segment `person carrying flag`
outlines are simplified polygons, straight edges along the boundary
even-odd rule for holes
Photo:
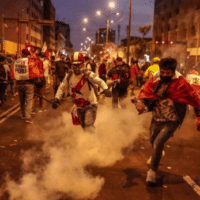
[[[15,61],[14,66],[11,72],[11,78],[17,81],[17,85],[20,103],[21,109],[21,118],[26,120],[24,121],[27,123],[33,123],[31,119],[31,114],[32,100],[34,93],[34,84],[35,80],[39,77],[40,73],[40,71],[38,67],[38,63],[34,57],[33,57],[28,49],[23,49],[21,53],[21,58],[19,58]]]
[[[147,185],[152,186],[156,186],[156,173],[162,156],[162,152],[164,148],[164,144],[167,142],[170,137],[172,137],[177,128],[180,127],[183,121],[186,114],[186,109],[187,103],[200,111],[200,99],[198,95],[190,84],[186,80],[176,69],[177,63],[176,59],[170,58],[162,58],[159,64],[159,71],[152,75],[154,76],[146,82],[140,91],[138,96],[136,100],[132,99],[132,102],[135,103],[136,109],[141,113],[152,111],[152,119],[150,129],[150,141],[152,145],[152,154],[148,162],[150,166],[146,179]],[[197,112],[197,130],[200,130],[200,116]]]

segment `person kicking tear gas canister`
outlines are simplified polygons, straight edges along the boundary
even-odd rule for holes
[[[76,51],[72,57],[72,71],[66,75],[63,81],[59,87],[52,105],[53,109],[56,109],[60,103],[60,100],[66,88],[69,88],[69,92],[70,92],[73,99],[74,104],[72,110],[72,116],[73,124],[76,125],[81,125],[84,130],[86,130],[93,131],[94,127],[94,123],[96,118],[97,104],[97,99],[94,92],[93,85],[97,84],[98,85],[104,90],[105,96],[110,97],[111,97],[111,93],[108,89],[108,87],[104,81],[98,77],[95,73],[91,72],[84,72],[84,58],[82,54]]]
[[[151,159],[147,160],[150,167],[149,171],[147,172],[147,176],[146,181],[148,186],[156,186],[156,173],[162,156],[162,152],[164,148],[164,144],[167,142],[170,137],[172,137],[177,128],[180,127],[183,121],[186,114],[186,105],[188,104],[200,110],[200,99],[198,95],[191,86],[184,78],[180,73],[176,71],[177,61],[172,58],[162,58],[159,64],[159,71],[154,74],[152,78],[147,81],[142,88],[139,93],[137,100],[132,99],[132,101],[135,105],[140,114],[151,110],[153,115],[150,128],[150,141],[152,145],[153,150],[152,151]],[[200,130],[200,125],[197,114],[197,130]]]

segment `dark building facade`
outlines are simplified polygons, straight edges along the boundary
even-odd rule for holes
[[[60,21],[56,21],[55,24],[56,40],[58,39],[59,32],[60,33],[64,36],[66,40],[65,45],[66,48],[73,48],[73,46],[70,39],[70,28],[69,24],[64,23],[66,22]]]
[[[180,44],[178,45],[183,45],[187,46],[187,51],[189,51],[191,55],[200,55],[200,50],[197,49],[200,45],[200,39],[199,41],[200,33],[200,1],[198,0],[155,0],[154,20],[153,37],[153,49],[160,48],[162,52],[164,50],[171,45]]]
[[[49,50],[55,50],[55,26],[43,26],[43,41],[46,42],[47,46]],[[55,21],[56,12],[55,9],[54,5],[53,5],[51,0],[43,0],[43,18],[46,20],[53,20]]]
[[[2,52],[2,48],[4,52],[12,54],[19,54],[26,44],[30,44],[36,49],[41,49],[43,42],[43,29],[42,25],[36,24],[22,23],[18,21],[21,20],[25,20],[27,21],[32,20],[43,19],[43,8],[41,0],[7,0],[5,1],[0,1],[0,17],[4,16],[4,18],[13,18],[16,20],[8,20],[3,24],[3,20],[0,20],[0,26],[4,28],[0,36],[1,40],[2,38],[3,44],[1,41],[1,50]]]
[[[96,36],[96,44],[105,44],[106,42],[106,28],[101,28],[97,31]],[[108,43],[115,43],[115,30],[109,29],[108,38]]]

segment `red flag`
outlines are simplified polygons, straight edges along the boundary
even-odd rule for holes
[[[185,80],[183,76],[179,76],[179,77],[172,79],[172,80],[168,87],[167,92],[168,98],[175,102],[188,104],[198,109],[200,109],[200,99],[198,95],[191,85]],[[140,91],[139,96],[138,94],[138,99],[150,99],[155,100],[160,98],[153,92],[155,87],[159,84],[159,81],[153,81],[156,79],[151,78],[146,82]]]

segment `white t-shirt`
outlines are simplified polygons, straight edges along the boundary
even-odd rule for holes
[[[49,76],[49,73],[51,65],[50,61],[46,59],[46,60],[43,61],[44,75],[45,76]]]

